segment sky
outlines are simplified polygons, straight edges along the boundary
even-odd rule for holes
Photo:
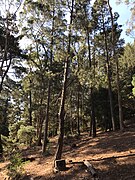
[[[117,3],[116,5],[116,0],[110,0],[110,2],[113,12],[118,12],[120,16],[118,20],[118,24],[124,26],[122,27],[123,31],[121,35],[122,36],[120,37],[125,39],[125,43],[133,43],[133,38],[130,37],[126,35],[126,30],[128,27],[129,26],[125,23],[130,19],[131,14],[130,9],[130,7],[129,7],[123,3],[118,5]],[[90,1],[93,3],[95,0]]]
[[[118,23],[123,26],[123,28],[122,26],[123,31],[121,35],[122,36],[120,37],[125,39],[125,43],[133,43],[133,38],[130,38],[132,37],[126,35],[126,30],[128,27],[129,26],[125,23],[130,19],[131,14],[130,9],[130,7],[129,7],[123,3],[118,5],[117,3],[116,5],[116,0],[110,0],[110,3],[112,7],[113,11],[114,12],[118,12],[120,16],[118,20]],[[0,0],[0,15],[1,13],[1,8],[3,8],[2,2],[8,2],[8,0]],[[22,3],[21,8],[23,5],[25,0],[22,0]],[[94,3],[95,0],[91,0],[91,3]]]
[[[122,25],[123,25],[123,31],[121,35],[122,38],[124,38],[126,43],[130,42],[131,43],[133,42],[133,38],[130,38],[132,37],[126,35],[126,32],[125,32],[128,27],[129,26],[125,23],[130,19],[131,16],[130,7],[128,7],[127,5],[123,4],[119,4],[118,6],[115,2],[117,0],[111,0],[110,2],[112,6],[114,12],[118,12],[120,16],[118,20],[118,23]]]

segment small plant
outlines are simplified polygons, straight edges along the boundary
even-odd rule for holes
[[[25,144],[31,146],[32,140],[35,135],[35,131],[34,127],[30,126],[27,126],[21,125],[19,131],[18,129],[17,136],[18,138],[20,143],[24,143]]]
[[[23,164],[24,164],[22,160],[21,154],[19,153],[15,153],[17,154],[12,155],[10,159],[10,163],[11,162],[8,167],[8,176],[12,178],[11,179],[15,180],[19,179],[19,178],[23,172]]]

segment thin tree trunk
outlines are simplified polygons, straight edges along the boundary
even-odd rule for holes
[[[80,102],[80,119],[81,123],[82,131],[84,130],[83,125],[83,94],[82,96],[83,92],[81,87],[81,91]]]
[[[70,105],[71,103],[70,110],[70,131],[73,136],[73,123],[72,110],[72,90],[69,91],[71,92],[70,99]]]
[[[42,130],[43,122],[44,118],[42,116],[41,118],[41,114],[40,112],[40,117],[38,118],[40,118],[39,123],[38,132],[37,139],[38,137],[37,141],[37,145],[40,146],[42,145],[41,141],[42,137]]]
[[[57,160],[61,159],[63,146],[64,129],[64,121],[65,111],[64,107],[65,105],[66,91],[67,79],[68,72],[69,60],[68,58],[70,57],[67,57],[66,61],[65,61],[64,76],[63,85],[61,97],[61,101],[59,113],[59,132],[58,143],[56,152],[55,156],[55,160]]]
[[[48,132],[48,128],[49,116],[50,102],[50,87],[51,89],[50,82],[51,81],[49,78],[48,83],[48,91],[47,102],[46,117],[45,125],[44,134],[44,138],[43,145],[42,149],[43,147],[42,151],[43,155],[45,153],[47,145]]]
[[[79,86],[78,84],[78,88],[77,101],[77,131],[79,136],[80,134],[80,114],[79,110],[80,106],[80,102],[79,95],[80,97],[79,92]]]
[[[118,60],[116,60],[116,72],[117,84],[118,98],[119,113],[119,120],[120,126],[120,130],[123,130],[124,129],[123,116],[122,105],[121,94],[120,89],[119,76],[119,69]]]
[[[47,146],[48,131],[49,115],[50,106],[51,90],[51,77],[48,81],[48,91],[47,102],[46,117],[45,123],[44,136],[43,144],[42,153],[44,154],[46,150]],[[52,23],[52,28],[51,37],[52,35],[51,42],[51,52],[50,63],[50,67],[52,66],[53,54],[54,38],[54,33],[55,17],[55,0],[53,2],[53,14],[52,18],[53,16]]]
[[[43,104],[44,90],[43,90],[40,101],[40,109],[38,115],[35,116],[38,116],[37,127],[37,145],[40,146],[42,145],[41,141],[42,137],[42,130],[43,124],[45,117],[45,115],[44,115],[42,106]],[[43,76],[42,78],[42,82],[44,82]]]
[[[92,124],[92,129],[90,130],[92,130],[91,134],[93,138],[96,137],[96,126],[95,113],[95,108],[94,101],[93,88],[91,88],[91,117],[92,121],[91,126]]]
[[[73,16],[73,14],[74,0],[72,0],[71,14],[70,19],[70,28],[68,38],[69,42],[68,43],[68,55],[65,61],[64,73],[63,78],[63,84],[61,96],[61,100],[59,112],[59,134],[57,148],[55,155],[55,160],[57,160],[61,159],[63,146],[64,130],[64,124],[65,108],[64,110],[65,106],[66,92],[67,85],[67,81],[69,66],[70,49],[71,43],[71,28]]]
[[[106,59],[107,71],[108,85],[108,93],[109,95],[110,107],[111,116],[112,128],[114,132],[116,128],[115,126],[115,123],[113,110],[113,106],[112,93],[111,79],[111,75],[110,72],[111,74],[111,69],[109,61],[108,46],[107,41],[107,37],[105,29],[104,23],[103,21],[103,25],[104,37],[105,45],[106,55]],[[104,21],[104,16],[103,19]]]
[[[29,125],[32,126],[32,96],[31,87],[32,81],[30,79],[30,85],[29,98]]]
[[[94,98],[93,95],[93,89],[92,84],[90,89],[91,103],[91,114],[90,127],[90,131],[89,135],[93,137],[96,137],[96,127],[95,112]],[[92,67],[91,52],[90,41],[89,32],[87,32],[88,45],[89,59],[89,67],[92,71]],[[94,71],[94,77],[95,75],[95,70]],[[93,58],[94,60],[95,61],[95,58],[96,57]],[[95,63],[95,62],[94,63],[94,65],[95,66]],[[93,55],[95,56],[95,54]],[[96,69],[94,68],[96,67],[93,68]]]
[[[0,135],[0,158],[2,158],[3,154],[3,148],[1,138],[1,132]]]
[[[3,71],[4,62],[5,63],[7,63],[7,59],[8,47],[8,33],[9,35],[8,28],[9,24],[8,20],[8,16],[7,14],[6,21],[6,33],[5,40],[4,55],[1,63],[0,72],[1,79],[0,86],[0,93],[1,93],[4,80],[5,77],[8,71],[11,64],[11,58],[10,61],[9,65],[7,65],[7,67],[6,71]]]
[[[5,40],[4,55],[1,63],[0,72],[1,79],[0,86],[0,94],[2,92],[3,84],[4,80],[9,69],[11,64],[12,56],[10,53],[10,57],[9,64],[7,66],[6,70],[4,72],[3,69],[4,63],[8,62],[7,61],[8,47],[8,32],[9,34],[8,29],[9,24],[8,19],[8,15],[6,18],[6,35]],[[1,131],[0,134],[0,157],[4,156],[3,155],[3,147],[1,137]]]
[[[117,85],[118,99],[119,113],[119,117],[120,129],[122,130],[124,129],[123,118],[122,106],[121,99],[120,85],[119,76],[119,66],[118,59],[115,54],[115,47],[114,42],[115,44],[114,40],[115,42],[114,35],[114,22],[113,18],[112,7],[110,5],[110,1],[108,0],[108,4],[111,17],[112,31],[112,45],[113,55],[116,65],[116,81]]]

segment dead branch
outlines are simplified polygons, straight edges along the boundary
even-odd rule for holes
[[[97,174],[95,170],[92,165],[93,164],[88,163],[90,162],[86,160],[85,159],[84,164],[90,172],[91,173],[94,178]]]

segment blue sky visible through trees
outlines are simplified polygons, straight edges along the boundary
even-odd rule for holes
[[[127,21],[130,19],[131,15],[130,9],[131,7],[124,4],[125,3],[117,4],[116,1],[118,0],[110,0],[110,3],[112,7],[113,11],[114,12],[118,12],[120,16],[118,20],[118,22],[121,26],[122,24],[123,33],[122,31],[121,38],[124,38],[125,39],[125,43],[133,43],[133,40],[135,40],[131,37],[126,35],[126,29],[128,28]],[[95,0],[92,0],[91,3],[94,3]]]
[[[126,5],[123,3],[118,5],[117,3],[116,5],[116,0],[110,0],[111,5],[113,9],[113,12],[118,12],[120,16],[118,20],[118,23],[122,25],[123,27],[122,26],[123,31],[121,35],[122,36],[120,37],[125,39],[125,43],[132,43],[134,39],[131,37],[126,35],[126,30],[128,27],[127,21],[130,19],[131,15],[130,9],[131,7]]]
[[[116,1],[118,0],[110,0],[111,5],[113,9],[113,12],[118,12],[120,16],[118,20],[118,22],[121,26],[122,24],[123,33],[122,31],[121,38],[124,38],[125,39],[125,43],[129,43],[127,42],[131,43],[133,42],[133,38],[129,36],[126,35],[126,30],[128,27],[127,22],[130,18],[131,14],[130,9],[132,7],[129,7],[123,3],[118,5],[117,3],[116,5]],[[26,40],[28,45],[29,43],[28,44],[28,40],[25,39],[20,43],[23,49],[24,48],[25,48],[26,45],[25,44]],[[7,0],[3,1],[0,0],[1,1],[0,6],[0,13],[2,16],[3,7],[1,6],[4,6],[5,7],[2,2],[7,2],[5,1]],[[19,8],[20,10],[23,5],[25,0],[22,0],[22,3],[20,8]],[[95,0],[91,0],[91,4],[93,4]]]
[[[125,39],[125,43],[133,43],[133,38],[129,36],[126,35],[126,30],[128,27],[127,22],[130,18],[131,14],[130,9],[132,7],[129,7],[123,3],[121,4],[116,4],[116,1],[118,0],[110,0],[110,3],[112,7],[113,11],[114,12],[118,12],[120,16],[118,20],[118,22],[121,26],[122,24],[123,33],[122,31],[121,38],[124,38]],[[95,0],[91,0],[92,5],[93,4]],[[23,40],[21,44],[24,45],[25,45],[24,41]],[[27,42],[28,44],[28,41]]]

